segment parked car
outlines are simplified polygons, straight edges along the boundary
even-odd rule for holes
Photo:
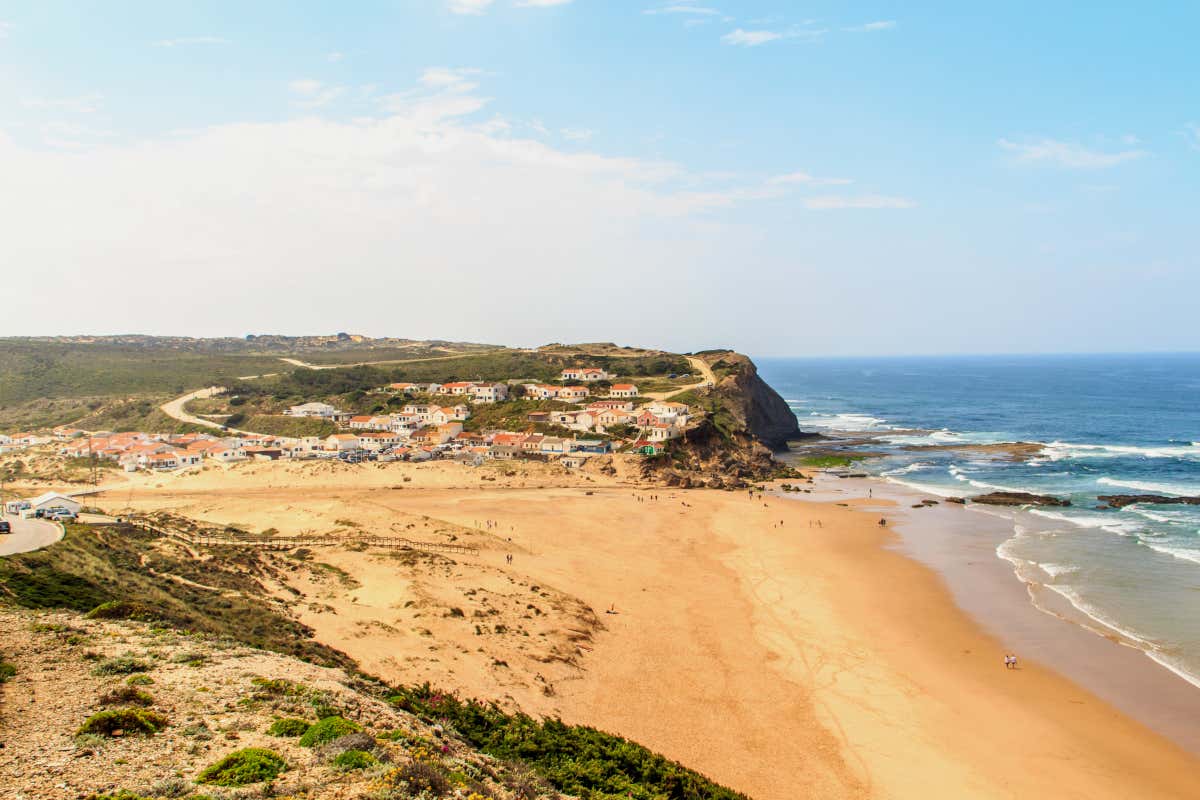
[[[59,522],[73,520],[77,519],[77,515],[73,512],[67,509],[55,510],[47,516],[52,521]]]
[[[0,534],[6,534],[11,533],[11,525],[9,521],[5,520],[0,520]]]

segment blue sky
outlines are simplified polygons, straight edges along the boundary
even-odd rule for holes
[[[1192,306],[1200,291],[1200,59],[1194,45],[1200,5],[1159,3],[1153,15],[1116,4],[1020,3],[965,9],[957,3],[627,2],[620,0],[401,0],[387,3],[0,3],[0,220],[0,290],[8,297],[38,296],[48,282],[79,298],[120,294],[113,312],[86,317],[47,314],[37,303],[7,302],[0,334],[128,331],[205,335],[338,330],[525,344],[596,339],[691,350],[727,344],[760,355],[1199,350]]]

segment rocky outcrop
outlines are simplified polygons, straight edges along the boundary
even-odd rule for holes
[[[1024,492],[998,491],[970,498],[971,502],[976,503],[1001,506],[1023,506],[1028,505],[1041,506],[1064,507],[1071,505],[1071,501],[1051,496],[1040,495]]]
[[[1135,495],[1102,495],[1097,498],[1111,508],[1122,508],[1126,506],[1138,504],[1169,505],[1173,504],[1190,505],[1200,505],[1200,497],[1192,496],[1168,496],[1153,494],[1139,494]]]
[[[730,352],[703,355],[720,379],[715,392],[729,398],[748,431],[755,439],[774,451],[785,450],[788,441],[811,437],[801,432],[795,415],[782,397],[759,376],[755,365],[746,355]]]

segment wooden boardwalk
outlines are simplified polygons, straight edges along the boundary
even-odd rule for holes
[[[140,529],[182,540],[190,545],[250,547],[275,551],[284,551],[299,548],[360,546],[438,553],[470,554],[478,550],[474,546],[449,543],[419,541],[397,536],[384,536],[365,533],[334,537],[324,536],[273,537],[254,534],[241,534],[212,531],[193,533],[163,527],[150,520],[138,517],[130,517],[128,523]]]

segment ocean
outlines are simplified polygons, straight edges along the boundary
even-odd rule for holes
[[[1200,354],[930,357],[830,359],[756,359],[762,377],[786,399],[804,430],[851,438],[846,451],[875,454],[856,465],[872,475],[935,496],[969,496],[998,490],[1023,491],[1070,499],[1070,508],[988,509],[1012,520],[1012,536],[996,547],[996,556],[1009,562],[1017,578],[1060,595],[1097,629],[1116,635],[1200,687],[1200,506],[1140,504],[1105,510],[1097,497],[1104,494],[1149,494],[1200,497]],[[930,446],[971,445],[1019,441],[1044,445],[1036,456],[1015,460],[972,449],[922,449]]]

